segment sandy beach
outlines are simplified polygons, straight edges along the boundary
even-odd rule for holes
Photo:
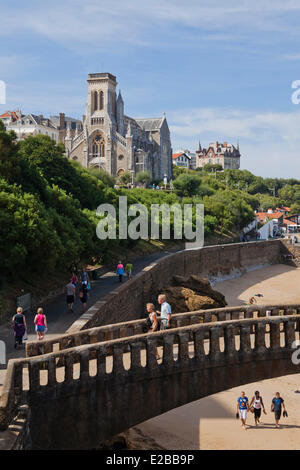
[[[245,385],[210,396],[176,409],[143,423],[136,428],[146,436],[151,436],[158,444],[166,449],[180,450],[184,449],[195,450],[200,449],[204,450],[255,449],[286,449],[294,450],[300,448],[300,393],[295,393],[300,387],[300,374],[296,374]],[[234,306],[246,303],[251,296],[258,294],[264,295],[257,298],[259,304],[294,303],[300,302],[300,268],[295,268],[283,265],[276,265],[249,272],[238,278],[217,283],[214,287],[225,295],[229,306]],[[255,427],[252,413],[248,413],[247,423],[249,427],[246,431],[242,430],[239,421],[235,419],[235,411],[236,401],[242,389],[251,400],[255,390],[260,391],[265,403],[267,415],[262,415],[260,427]],[[289,416],[281,419],[281,429],[274,429],[274,415],[270,412],[271,401],[276,391],[280,392],[285,401]]]

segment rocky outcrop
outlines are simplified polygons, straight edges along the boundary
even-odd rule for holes
[[[227,305],[224,295],[212,288],[208,279],[196,275],[192,275],[187,277],[179,276],[174,276],[172,279],[172,285],[162,291],[167,295],[167,301],[171,304],[173,313],[178,313],[203,309],[220,308]]]

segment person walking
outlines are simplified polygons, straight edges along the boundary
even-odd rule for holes
[[[77,276],[75,272],[73,272],[71,281],[75,288],[76,289],[78,281],[78,280]]]
[[[148,303],[147,302],[146,307],[148,314],[148,320],[147,324],[149,325],[149,329],[153,332],[158,331],[159,329],[159,325],[157,317],[157,313],[156,313],[154,304],[150,303]]]
[[[116,272],[119,277],[119,282],[122,282],[124,274],[124,267],[121,261],[120,260],[118,266],[117,264],[117,268]]]
[[[68,283],[65,287],[66,293],[66,300],[69,312],[73,312],[73,305],[75,301],[75,297],[76,289],[72,281],[72,279],[70,279]]]
[[[157,314],[155,310],[155,307],[153,303],[148,303],[147,302],[146,307],[148,314],[147,324],[149,325],[149,330],[153,332],[158,331],[159,329],[159,323],[157,318]],[[156,359],[158,360],[160,359],[160,355],[158,354],[157,347],[156,348]]]
[[[130,279],[131,279],[132,275],[133,265],[130,261],[128,261],[125,268],[127,274],[127,278]]]
[[[26,321],[25,316],[24,316],[22,307],[18,307],[17,310],[16,314],[14,315],[12,319],[12,323],[14,331],[15,341],[15,342],[14,346],[16,350],[18,346],[22,346],[23,338],[27,329]]]
[[[83,284],[82,285],[79,292],[79,297],[82,304],[82,313],[84,313],[85,312],[88,298],[88,290],[87,285]]]
[[[236,412],[236,416],[238,420],[238,417],[241,421],[241,426],[242,426],[244,430],[246,430],[246,426],[247,412],[249,410],[249,406],[248,399],[245,395],[245,391],[241,391],[241,396],[237,399]]]
[[[86,285],[87,286],[90,281],[88,273],[86,269],[85,267],[81,274],[81,283],[82,285]]]
[[[260,396],[259,391],[255,391],[255,395],[252,398],[250,404],[250,411],[253,408],[254,415],[255,425],[258,426],[261,415],[262,408],[265,415],[266,413],[262,397]]]
[[[170,327],[171,313],[171,306],[166,302],[166,298],[165,294],[160,294],[158,297],[158,302],[161,306],[161,311],[157,311],[157,312],[161,317],[161,321],[160,330],[164,330]]]
[[[47,322],[46,317],[44,313],[42,308],[38,308],[37,313],[37,314],[34,319],[35,328],[37,335],[37,340],[39,341],[44,339],[45,334],[47,330]]]
[[[279,423],[281,416],[282,408],[282,406],[284,410],[283,414],[286,418],[287,416],[287,412],[283,398],[281,397],[279,392],[276,392],[275,396],[272,400],[271,407],[271,411],[274,412],[275,422],[275,428],[280,428]]]

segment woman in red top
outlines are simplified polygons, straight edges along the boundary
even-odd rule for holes
[[[37,314],[34,319],[35,327],[37,335],[37,339],[41,341],[44,337],[45,333],[47,330],[47,322],[46,317],[43,312],[43,309],[38,307]]]

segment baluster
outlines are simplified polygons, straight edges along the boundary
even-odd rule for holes
[[[234,310],[236,311],[231,312],[231,320],[235,320],[239,319],[240,313],[241,312]]]
[[[179,345],[178,358],[181,363],[183,363],[189,360],[189,334],[187,333],[179,333]]]
[[[216,354],[220,353],[220,347],[219,340],[220,336],[219,333],[219,329],[218,327],[214,327],[210,329],[210,341],[209,352],[209,356],[213,356]]]
[[[106,346],[102,346],[97,349],[97,376],[104,375],[106,374]]]
[[[97,332],[93,331],[89,333],[89,344],[94,344],[98,342],[98,337]]]
[[[164,334],[163,336],[162,334],[163,344],[163,364],[166,365],[170,365],[174,363],[173,350],[174,335],[172,334]]]
[[[240,330],[240,351],[247,353],[251,351],[250,332],[250,325],[241,325]]]
[[[231,355],[235,353],[236,353],[235,336],[235,328],[234,326],[229,324],[225,326],[224,333],[225,355]]]
[[[28,363],[29,371],[29,380],[30,390],[37,391],[35,390],[39,390],[40,386],[40,363],[36,362],[30,362]]]
[[[80,379],[89,377],[89,352],[88,350],[86,351],[82,351],[79,353],[80,359]]]
[[[295,336],[294,321],[288,321],[284,322],[284,330],[285,344],[285,348],[291,348],[292,344],[295,340]]]
[[[272,349],[276,349],[280,348],[280,321],[278,320],[274,321],[273,320],[270,324],[270,348]]]
[[[205,357],[204,344],[204,330],[203,328],[199,328],[201,329],[195,331],[194,336],[194,350],[195,348],[194,356],[196,360],[202,359]]]
[[[147,337],[146,345],[147,353],[147,367],[151,368],[150,369],[154,368],[158,366],[156,356],[157,348],[157,341],[156,339]]]
[[[65,358],[65,382],[67,383],[71,383],[69,382],[73,381],[73,361],[72,356],[68,355],[66,355]]]
[[[123,349],[122,347],[118,345],[114,345],[113,348],[113,368],[112,373],[115,374],[122,372],[124,372],[123,357]]]
[[[57,380],[56,379],[56,362],[55,357],[52,357],[47,361],[48,365],[48,386],[52,386],[56,384]]]
[[[279,316],[279,308],[273,308],[272,311],[271,315],[274,316]]]
[[[224,311],[220,312],[218,314],[218,321],[225,321],[226,319],[226,312]]]
[[[247,319],[252,319],[254,316],[254,311],[252,309],[248,310],[250,309],[245,309],[244,312],[244,318]]]
[[[205,315],[204,313],[204,323],[208,323],[211,322],[211,318],[212,318],[210,313],[206,313]]]
[[[133,342],[130,346],[131,352],[130,350],[131,358],[131,369],[135,369],[141,367],[141,344],[138,342]]]
[[[266,349],[265,342],[265,324],[262,322],[258,321],[256,325],[255,334],[255,349],[257,349],[259,351],[263,351]]]

